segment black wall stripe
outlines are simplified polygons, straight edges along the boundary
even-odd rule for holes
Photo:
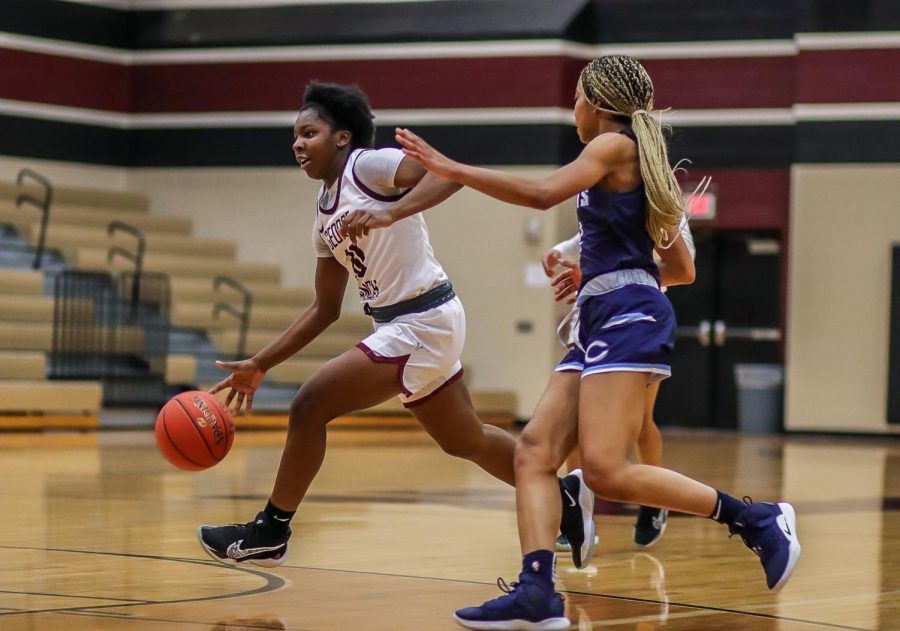
[[[123,166],[127,164],[127,131],[103,127],[0,115],[0,155],[67,161],[96,164]]]
[[[52,0],[2,0],[0,31],[128,49],[199,48],[213,46],[242,46],[382,43],[541,38],[563,38],[581,42],[616,43],[774,39],[791,39],[796,32],[882,31],[900,29],[900,2],[889,0],[760,0],[738,3],[719,0],[478,0],[372,4],[277,6],[218,9],[123,10]]]
[[[137,167],[208,166],[243,167],[280,167],[297,166],[291,148],[293,139],[291,128],[237,128],[227,129],[195,128],[191,129],[154,129],[132,130],[130,135],[129,158],[128,166]]]
[[[236,167],[265,166],[296,166],[291,148],[292,130],[287,128],[175,129],[164,130],[158,129],[134,130],[130,134],[129,165],[136,167],[173,166],[232,166]],[[551,125],[497,125],[493,126],[432,126],[417,128],[427,139],[449,155],[461,160],[489,165],[508,164],[533,165],[558,164],[568,144],[566,138],[575,134],[571,128]],[[377,130],[375,146],[396,146],[393,136],[393,127]]]
[[[569,161],[581,148],[573,127],[558,125],[535,125],[517,125],[409,126],[413,130],[450,157],[464,162],[488,165],[521,165],[525,166],[559,164]],[[380,146],[397,146],[392,127],[377,130],[376,141]]]
[[[890,315],[889,367],[888,372],[888,400],[887,419],[889,424],[900,424],[900,245],[894,245],[892,252],[892,273]]]
[[[900,119],[889,121],[846,121],[824,122],[802,122],[796,126],[797,141],[794,163],[838,163],[871,162],[875,163],[900,162]]]
[[[293,166],[290,128],[211,128],[119,130],[103,127],[0,115],[0,155],[18,156],[120,166],[237,166]],[[790,126],[677,127],[669,139],[671,161],[689,158],[694,168],[785,168],[796,162],[813,163],[900,162],[900,121],[800,124],[801,132]],[[452,157],[471,163],[491,165],[558,165],[575,159],[582,147],[572,126],[547,124],[518,125],[436,125],[412,127],[435,146]],[[393,127],[380,128],[375,136],[377,146],[394,146]],[[795,144],[795,134],[801,137]]]
[[[796,31],[797,19],[797,0],[755,0],[751,2],[740,2],[716,0],[594,0],[588,15],[593,24],[592,41],[600,43],[641,43],[754,39],[791,39]]]
[[[803,32],[881,31],[888,31],[900,29],[900,3],[896,0],[854,0],[850,2],[846,0],[798,0],[798,31]]]
[[[133,16],[129,12],[97,6],[53,0],[2,0],[2,9],[0,9],[0,31],[17,34],[125,49],[131,48],[134,39]]]
[[[794,129],[791,125],[777,126],[759,126],[710,127],[679,127],[674,129],[669,139],[669,155],[673,163],[681,159],[689,159],[694,167],[711,168],[778,168],[790,166],[794,160]]]
[[[277,6],[264,8],[196,9],[177,11],[135,11],[137,36],[135,46],[140,49],[217,46],[303,45],[350,43],[390,43],[424,41],[472,41],[488,39],[559,38],[587,4],[587,0],[495,0],[468,2],[450,0],[424,3]]]

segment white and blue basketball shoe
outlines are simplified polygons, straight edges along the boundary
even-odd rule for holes
[[[587,566],[591,559],[598,540],[596,536],[596,527],[593,517],[595,499],[594,495],[585,482],[581,469],[576,469],[559,481],[563,504],[562,517],[560,531],[565,538],[571,552],[573,563],[577,569],[581,569]]]
[[[737,515],[729,529],[731,535],[740,535],[746,546],[758,555],[765,572],[768,588],[774,592],[779,591],[789,580],[800,557],[801,548],[797,534],[795,511],[790,503],[768,503],[762,502],[752,503],[748,502],[747,507]]]

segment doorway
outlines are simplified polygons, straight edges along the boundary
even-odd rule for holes
[[[678,325],[675,350],[672,359],[673,376],[662,384],[655,411],[656,421],[662,425],[737,429],[737,392],[734,367],[738,364],[779,364],[783,362],[782,325],[782,234],[777,231],[715,231],[695,228],[697,277],[692,285],[672,288],[667,294],[674,308]]]

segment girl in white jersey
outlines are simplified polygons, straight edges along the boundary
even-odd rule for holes
[[[348,277],[354,276],[365,311],[375,321],[375,331],[353,348],[322,366],[299,390],[291,406],[287,439],[269,504],[250,522],[219,527],[201,526],[197,534],[204,549],[215,560],[226,563],[249,562],[268,567],[283,564],[291,531],[289,523],[324,460],[327,422],[339,416],[373,406],[397,396],[446,453],[470,460],[508,484],[514,484],[514,439],[502,429],[480,423],[462,380],[461,354],[465,337],[465,313],[431,247],[423,217],[419,214],[352,242],[344,236],[342,223],[352,209],[385,210],[404,203],[423,208],[434,206],[460,187],[429,174],[417,162],[396,149],[371,150],[374,133],[373,117],[365,95],[356,87],[314,83],[308,86],[294,129],[293,149],[297,162],[309,177],[322,181],[312,235],[317,260],[314,301],[285,332],[248,360],[218,363],[232,373],[210,392],[229,390],[225,404],[250,411],[254,392],[269,369],[298,352],[338,318]]]

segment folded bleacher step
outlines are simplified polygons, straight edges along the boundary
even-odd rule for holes
[[[291,403],[298,390],[298,386],[288,386],[262,385],[254,395],[253,410],[255,412],[269,413],[278,412],[285,413],[289,411]]]
[[[0,223],[0,269],[31,269],[34,262],[36,254],[35,248],[28,244],[10,225]],[[45,249],[41,258],[41,269],[55,271],[66,267],[66,262],[60,254],[52,249]]]
[[[32,295],[45,293],[44,290],[45,279],[42,272],[29,269],[4,269],[0,268],[0,287],[3,287],[4,293],[11,294],[21,294]]]
[[[203,331],[193,330],[187,330],[172,328],[169,334],[169,351],[176,354],[213,355],[221,354],[220,349],[211,342]]]

